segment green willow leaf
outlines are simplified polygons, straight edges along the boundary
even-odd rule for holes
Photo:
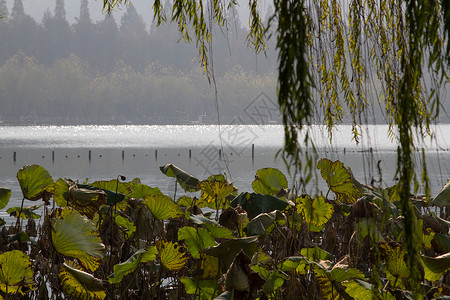
[[[257,193],[263,194],[276,195],[279,191],[283,189],[287,189],[288,185],[288,182],[285,175],[279,170],[275,168],[264,168],[259,170],[258,170],[256,174],[255,179],[252,183],[253,190]]]
[[[101,280],[96,278],[92,275],[76,268],[69,263],[65,263],[60,267],[59,277],[61,280],[63,290],[68,294],[74,296],[78,299],[85,300],[101,300],[105,299],[106,295],[106,291]]]
[[[325,202],[325,198],[322,196],[317,197],[313,199],[308,195],[306,195],[296,199],[297,207],[297,212],[302,215],[305,220],[308,224],[311,223],[316,226],[321,226],[327,223],[334,213],[334,209],[333,205]]]
[[[170,197],[162,194],[155,195],[144,195],[144,203],[148,208],[155,218],[159,220],[167,220],[172,218],[176,218],[184,215],[184,214],[179,205],[173,201]]]
[[[23,195],[26,199],[34,201],[41,199],[48,200],[53,189],[54,182],[51,176],[47,170],[42,167],[38,165],[26,165],[18,171],[17,176]]]
[[[323,158],[317,164],[317,168],[321,170],[321,174],[322,178],[326,181],[330,190],[334,192],[337,200],[346,203],[354,203],[358,198],[362,197],[361,186],[354,178],[350,170],[350,169],[345,168],[342,162],[338,161],[333,162],[329,159]]]
[[[26,292],[30,291],[34,288],[33,277],[33,272],[31,268],[31,264],[30,260],[28,256],[22,252],[18,250],[14,250],[0,254],[0,290],[5,293],[10,294],[8,293],[14,294],[18,293],[24,296]]]
[[[82,266],[92,271],[96,270],[100,264],[100,260],[103,258],[104,246],[98,236],[98,233],[94,225],[87,219],[83,217],[75,210],[66,208],[61,211],[61,215],[54,220],[52,226],[54,230],[52,233],[52,239],[53,245],[56,251],[63,255],[75,258],[80,262]]]
[[[0,209],[2,209],[6,207],[10,199],[11,195],[11,189],[7,188],[4,188],[0,187]]]
[[[167,242],[161,240],[157,242],[156,246],[158,250],[161,263],[167,270],[171,271],[175,271],[179,270],[184,267],[189,257],[186,255],[186,251],[184,247],[177,243]]]
[[[126,261],[121,263],[114,266],[114,273],[108,276],[108,281],[112,284],[120,283],[126,275],[135,271],[141,262],[142,263],[152,261],[155,259],[158,253],[156,246],[146,248],[142,249],[136,252]]]

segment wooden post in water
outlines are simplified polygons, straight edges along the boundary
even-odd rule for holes
[[[191,149],[189,149],[189,159],[191,159]]]
[[[52,154],[52,163],[54,163],[55,157],[55,153],[53,149]]]
[[[157,148],[155,151],[155,160],[157,160]]]
[[[252,144],[252,162],[254,162],[254,144]]]
[[[16,162],[16,153],[14,150],[13,157],[13,161]]]
[[[221,150],[221,149],[219,149],[219,160],[221,157],[221,153],[222,155]]]
[[[91,160],[91,150],[89,150],[88,159],[89,157],[89,163]]]
[[[124,154],[124,150],[122,150],[122,161],[124,161],[124,156],[125,158]]]

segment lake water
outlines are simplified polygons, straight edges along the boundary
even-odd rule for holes
[[[6,209],[12,206],[20,206],[22,195],[16,177],[17,171],[26,164],[38,164],[47,169],[55,180],[62,177],[83,181],[88,177],[90,181],[115,179],[119,175],[125,175],[128,180],[138,177],[141,182],[153,187],[158,186],[162,192],[173,197],[175,182],[160,172],[159,167],[167,163],[173,163],[200,179],[226,171],[240,191],[251,191],[251,184],[258,169],[265,167],[277,167],[287,174],[285,165],[280,158],[276,159],[276,154],[283,146],[283,127],[278,125],[230,125],[218,127],[213,125],[159,126],[125,126],[0,126],[0,186],[12,188],[12,197],[7,207],[0,212],[0,217],[6,217]],[[319,157],[326,157],[332,160],[338,159],[351,168],[357,180],[369,184],[375,180],[379,182],[381,169],[381,186],[392,185],[395,181],[397,143],[388,134],[388,127],[381,125],[363,127],[359,144],[352,141],[351,126],[342,125],[336,127],[331,142],[324,126],[310,126],[310,132],[318,149]],[[433,195],[440,190],[450,176],[450,125],[439,125],[434,128],[438,141],[430,141],[418,146],[426,148],[427,163]],[[325,188],[325,183],[319,176],[318,187]],[[416,159],[419,165],[421,155],[418,151]],[[294,184],[292,178],[288,176],[290,185]],[[254,145],[254,159],[252,159],[252,145]],[[25,201],[25,207],[34,203]]]

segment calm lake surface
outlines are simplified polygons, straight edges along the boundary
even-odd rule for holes
[[[258,169],[265,167],[277,167],[287,174],[285,165],[280,158],[276,159],[276,154],[283,146],[284,131],[281,125],[227,125],[219,127],[212,125],[135,126],[0,126],[0,186],[12,188],[12,197],[7,207],[0,212],[0,217],[6,218],[6,209],[13,206],[20,206],[22,196],[16,176],[18,170],[23,166],[29,164],[39,164],[48,170],[55,181],[61,176],[82,182],[89,178],[89,181],[115,179],[120,174],[126,176],[128,181],[138,177],[141,182],[153,187],[159,187],[162,192],[173,197],[175,184],[173,179],[167,177],[159,171],[159,167],[168,163],[173,163],[200,179],[204,179],[210,175],[226,172],[240,192],[251,191],[251,184]],[[351,126],[342,125],[337,127],[330,142],[325,126],[310,126],[310,133],[314,140],[320,157],[326,157],[332,160],[338,159],[351,168],[357,180],[364,183],[385,186],[392,185],[395,181],[397,142],[388,133],[388,127],[383,125],[370,125],[362,128],[359,144],[352,140]],[[438,125],[433,128],[437,137],[436,141],[429,141],[418,146],[426,149],[426,159],[433,195],[439,192],[450,176],[450,125]],[[421,152],[416,152],[416,168],[421,168]],[[317,183],[320,189],[327,186],[320,176]],[[290,187],[294,184],[292,177],[288,176]],[[35,204],[26,200],[24,206]],[[252,145],[254,145],[254,159],[252,159]]]

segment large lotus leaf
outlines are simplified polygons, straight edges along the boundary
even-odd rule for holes
[[[230,239],[223,242],[216,246],[210,247],[205,249],[206,254],[220,258],[219,261],[222,271],[228,270],[228,269],[236,255],[237,255],[242,249],[247,256],[252,257],[254,253],[258,250],[257,237],[248,237],[244,238],[240,238]]]
[[[7,188],[4,188],[0,187],[0,209],[3,209],[8,203],[10,199],[11,195],[11,189]]]
[[[105,299],[106,293],[101,280],[96,278],[92,275],[88,273],[78,269],[66,263],[64,263],[60,269],[59,277],[61,280],[63,290],[68,294],[72,295],[78,299],[87,300],[100,300]]]
[[[437,251],[441,253],[445,253],[450,252],[450,236],[445,234],[436,233],[433,238],[435,247]]]
[[[325,202],[325,198],[322,196],[317,197],[313,199],[308,195],[306,195],[296,199],[298,213],[302,215],[306,222],[309,224],[311,223],[316,226],[321,226],[327,223],[332,216],[334,211],[333,205]]]
[[[75,258],[86,268],[92,271],[96,270],[100,264],[100,260],[103,258],[104,246],[101,242],[95,227],[90,221],[82,216],[75,210],[66,208],[61,211],[61,215],[54,220],[53,224],[52,241],[55,249],[63,255]]]
[[[213,237],[219,239],[230,239],[234,238],[234,236],[233,232],[229,229],[225,227],[223,227],[219,225],[215,225],[211,223],[203,223],[204,226]]]
[[[200,278],[203,279],[215,278],[216,279],[223,275],[222,274],[221,270],[220,272],[219,258],[217,257],[211,256],[204,253],[201,253],[201,262],[200,267],[201,273]]]
[[[180,278],[180,280],[183,284],[185,287],[185,292],[188,294],[195,295],[199,295],[199,299],[212,299],[213,296],[216,290],[217,282],[217,280],[213,279],[205,279],[203,280],[193,279],[189,277],[184,277]]]
[[[424,263],[432,272],[437,273],[441,273],[450,269],[450,252],[436,257],[421,256]]]
[[[168,242],[160,240],[156,244],[159,254],[161,263],[167,270],[172,271],[176,271],[181,269],[186,263],[189,257],[186,255],[186,251],[184,247],[178,243]]]
[[[351,173],[350,169],[345,168],[342,162],[338,161],[332,162],[331,160],[323,158],[317,163],[317,168],[321,170],[321,174],[322,178],[326,181],[330,190],[334,192],[337,200],[346,203],[354,203],[359,198],[363,195],[360,188],[361,184],[356,181]]]
[[[80,188],[95,191],[103,191],[107,196],[107,205],[113,205],[122,202],[127,196],[131,194],[131,190],[128,183],[120,182],[119,183],[117,179],[109,181],[97,181],[90,184],[77,184],[77,187]],[[117,188],[117,193],[116,191]]]
[[[0,290],[6,293],[18,293],[25,296],[25,293],[33,288],[33,272],[31,268],[31,264],[30,260],[28,256],[22,252],[18,250],[14,250],[0,254]]]
[[[278,265],[281,270],[287,272],[294,271],[298,274],[304,274],[308,271],[307,267],[311,264],[310,263],[305,257],[297,256],[291,256],[293,257],[289,257],[285,258],[283,262]]]
[[[237,189],[232,184],[225,181],[210,180],[201,181],[199,185],[201,189],[201,199],[199,200],[206,202],[210,208],[217,208],[221,209],[222,208],[226,208],[225,202],[225,198]]]
[[[130,219],[130,218],[125,215],[119,214],[115,214],[114,217],[115,223],[123,230],[127,237],[129,239],[136,230],[136,226]]]
[[[140,263],[144,263],[146,262],[153,261],[156,257],[158,253],[156,246],[146,248],[142,249],[136,252],[126,261],[115,265],[114,268],[114,273],[108,276],[108,281],[112,284],[120,283],[124,276],[135,271]]]
[[[446,185],[443,188],[436,196],[431,203],[431,204],[435,206],[442,207],[450,206],[450,181],[448,181]]]
[[[351,268],[347,269],[338,268],[334,268],[330,271],[322,267],[318,264],[314,264],[314,270],[316,279],[319,284],[322,294],[325,299],[351,299],[345,290],[345,288],[340,283],[347,280],[354,279],[364,279],[364,276],[359,270]]]
[[[100,207],[102,205],[106,204],[108,196],[104,191],[100,189],[94,190],[84,188],[80,188],[76,185],[72,185],[69,190],[69,204],[77,210],[82,214],[87,216],[91,220]]]
[[[377,297],[374,291],[374,286],[371,284],[362,280],[356,279],[349,281],[343,282],[342,284],[345,288],[345,292],[354,299],[373,299]],[[396,299],[388,292],[382,292],[380,291],[378,295],[380,295],[382,299],[387,300]]]
[[[52,178],[48,171],[42,167],[38,165],[26,165],[18,171],[17,176],[23,195],[26,199],[36,201],[34,200],[44,199],[44,201],[47,201],[49,197],[49,193],[53,192],[53,187],[54,183]]]
[[[43,206],[41,205],[32,205],[25,208],[17,207],[12,207],[8,208],[7,213],[16,218],[29,219],[38,219],[42,217],[34,212],[34,211]]]
[[[213,236],[210,235],[208,231],[202,228],[195,229],[194,227],[185,226],[178,231],[178,240],[184,240],[184,241],[188,248],[188,251],[191,253],[192,257],[199,259],[200,257],[200,251],[201,251],[208,247],[216,245],[216,243]]]
[[[148,208],[155,218],[159,220],[167,220],[172,218],[176,218],[184,215],[184,214],[179,205],[174,202],[170,197],[162,194],[155,195],[144,195],[144,203]]]
[[[252,219],[247,225],[247,234],[252,235],[264,235],[270,233],[274,229],[277,224],[284,225],[286,222],[286,216],[281,212],[277,210],[269,213],[263,213]]]
[[[151,187],[147,185],[139,183],[131,183],[131,188],[132,192],[130,196],[134,198],[144,198],[145,195],[155,195],[162,194],[158,187],[154,188]]]
[[[181,187],[186,191],[193,192],[197,191],[200,189],[199,184],[200,181],[185,171],[172,164],[166,164],[165,166],[161,166],[160,168],[161,172],[168,176],[168,177],[172,177],[176,178]]]
[[[70,185],[71,183],[67,179],[61,178],[56,181],[54,188],[53,198],[57,205],[61,207],[65,207],[67,206],[69,201],[70,201]]]
[[[262,213],[268,213],[277,210],[283,211],[289,204],[287,202],[273,196],[254,193],[248,193],[244,192],[246,193],[242,193],[231,202],[231,206],[235,207],[239,204],[247,213],[250,220]]]
[[[405,256],[407,251],[399,246],[399,247],[392,248],[386,244],[380,245],[387,256],[386,263],[386,269],[389,273],[391,275],[396,278],[407,278],[410,276],[410,272],[406,264]]]
[[[256,174],[255,179],[252,183],[252,187],[255,192],[263,194],[275,195],[282,189],[286,189],[288,186],[288,182],[285,175],[279,170],[275,168],[265,168],[258,170]]]

